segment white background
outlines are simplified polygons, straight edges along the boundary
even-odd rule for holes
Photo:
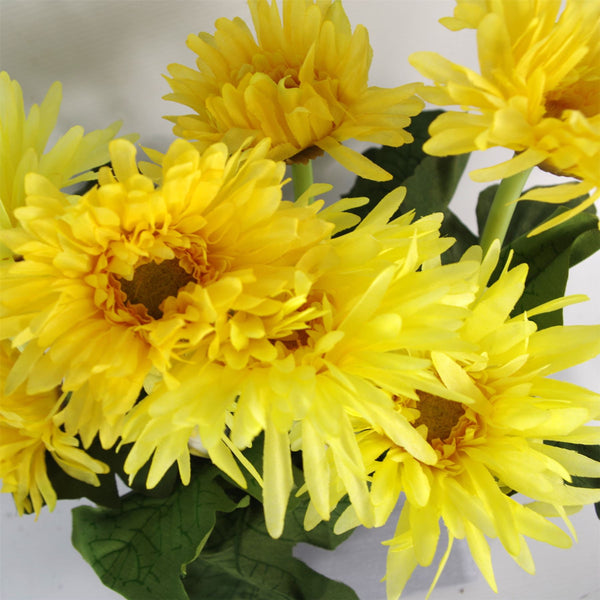
[[[123,133],[138,132],[144,145],[165,150],[172,139],[170,123],[160,117],[186,111],[160,98],[171,90],[161,76],[172,61],[192,66],[195,55],[184,46],[188,33],[213,32],[216,17],[249,16],[245,3],[237,0],[0,0],[0,67],[22,84],[26,103],[40,102],[52,81],[62,80],[64,98],[58,128],[61,132],[78,123],[88,131],[107,126],[112,120],[123,119]],[[495,570],[500,592],[497,596],[490,590],[472,562],[465,544],[456,543],[448,565],[432,599],[497,600],[578,600],[600,598],[600,527],[591,506],[572,517],[580,539],[569,551],[530,542],[538,573],[533,577],[524,572],[492,541]],[[7,600],[108,600],[121,597],[103,586],[90,568],[70,545],[70,510],[77,502],[60,502],[53,514],[44,512],[36,523],[32,517],[17,518],[10,495],[1,493],[0,599]],[[460,63],[475,67],[474,38],[471,32],[450,33],[436,22],[440,17],[451,14],[454,3],[449,0],[349,0],[344,3],[352,24],[366,24],[374,51],[370,84],[389,87],[421,78],[406,60],[410,52],[433,49]],[[385,529],[357,532],[334,553],[305,547],[297,551],[312,567],[353,586],[362,600],[384,600],[384,585],[379,582],[385,571],[385,548],[378,543],[393,536],[394,521]],[[586,293],[591,301],[566,309],[566,323],[600,323],[599,255],[572,270],[568,293]],[[335,184],[332,199],[348,191],[354,178],[326,156],[315,166],[316,180]],[[474,203],[479,186],[465,179],[458,190],[453,207],[467,223],[474,228]],[[567,372],[563,377],[600,392],[597,374],[600,363],[597,359]],[[424,598],[434,568],[418,570],[402,598]],[[503,152],[495,152],[472,157],[469,168],[495,164]],[[549,181],[547,176],[537,173],[531,179],[536,183]]]

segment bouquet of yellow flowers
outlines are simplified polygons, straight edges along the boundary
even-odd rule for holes
[[[435,564],[431,594],[457,540],[464,540],[491,589],[497,590],[488,538],[496,538],[521,568],[535,571],[526,537],[567,549],[573,538],[550,518],[560,517],[575,536],[568,516],[600,498],[600,394],[551,376],[600,355],[600,325],[563,325],[562,309],[586,299],[582,294],[564,296],[569,269],[600,249],[600,228],[594,205],[600,194],[600,0],[459,0],[441,25],[477,37],[478,69],[461,66],[434,52],[415,52],[408,60],[429,81],[386,88],[368,85],[372,54],[367,28],[351,23],[340,0],[248,0],[251,20],[218,18],[214,32],[188,36],[196,66],[168,65],[169,99],[188,112],[172,116],[173,138],[164,152],[136,144],[138,135],[119,136],[120,122],[86,134],[80,126],[52,138],[62,96],[59,82],[27,113],[20,84],[6,72],[0,73],[0,374],[0,476],[20,515],[52,510],[61,498],[88,498],[98,506],[79,506],[73,510],[73,544],[106,585],[129,600],[347,600],[359,598],[351,588],[314,571],[292,554],[299,541],[333,549],[358,527],[377,528],[397,520],[382,570],[388,600],[399,599],[416,567]],[[475,202],[478,233],[461,221],[451,202],[471,152],[506,147],[511,158],[471,172],[473,180],[490,183]],[[349,191],[339,189],[333,203],[322,199],[332,186],[314,181],[312,164],[325,154],[357,178]],[[533,168],[551,172],[554,185],[525,188]],[[362,154],[348,140],[375,144]],[[443,529],[446,533],[442,556],[436,555]]]

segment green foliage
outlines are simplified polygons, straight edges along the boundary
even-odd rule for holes
[[[553,205],[525,201],[518,203],[506,237],[498,267],[492,277],[492,281],[499,276],[511,250],[514,254],[511,261],[512,266],[523,263],[528,264],[529,269],[525,290],[513,313],[518,314],[553,299],[560,297],[565,293],[569,269],[600,249],[600,232],[598,228],[598,220],[593,206],[565,222],[537,235],[528,237],[528,233],[544,221],[565,211],[575,203],[579,203],[582,199],[577,199],[571,203],[557,208]],[[497,186],[491,186],[480,194],[477,209],[478,224],[481,232],[485,221],[485,216],[493,199]],[[562,324],[562,310],[533,317],[540,329]]]
[[[221,472],[206,461],[198,461],[193,469],[191,483],[187,486],[178,485],[165,497],[151,497],[146,493],[132,492],[123,497],[117,509],[78,507],[73,510],[73,545],[92,566],[104,584],[131,600],[215,600],[244,599],[267,600],[358,600],[352,589],[314,571],[293,556],[292,549],[300,541],[332,550],[351,534],[337,535],[333,534],[333,524],[348,502],[342,502],[328,523],[322,523],[310,532],[303,530],[303,519],[308,503],[307,495],[290,499],[284,532],[280,539],[274,541],[267,533],[263,513],[261,488],[249,478],[250,497],[232,483],[221,478]],[[251,460],[258,464],[262,451],[260,437],[248,453]],[[295,478],[301,483],[302,472],[295,467]]]
[[[155,599],[184,600],[188,598],[181,580],[187,565],[197,557],[215,526],[217,512],[231,512],[240,505],[230,499],[215,478],[219,471],[210,465],[203,465],[195,471],[193,479],[188,486],[181,486],[166,498],[154,498],[134,492],[124,497],[118,509],[95,508],[86,506],[73,509],[73,545],[94,569],[104,584],[131,600],[150,600]]]
[[[357,178],[355,184],[346,196],[352,197],[367,196],[371,202],[354,210],[361,218],[367,215],[386,194],[399,186],[405,186],[408,191],[397,215],[414,210],[417,218],[433,213],[440,212],[444,213],[444,222],[441,229],[442,235],[453,237],[458,241],[443,256],[444,262],[455,262],[467,248],[478,242],[477,238],[461,220],[448,208],[468,159],[468,155],[440,157],[426,155],[421,147],[428,138],[428,126],[442,111],[425,111],[413,119],[408,130],[414,137],[414,142],[397,148],[385,147],[369,149],[363,154],[393,175],[392,181],[378,182]]]
[[[191,600],[311,600],[359,600],[349,586],[333,581],[309,568],[305,563],[293,557],[292,550],[297,543],[304,542],[333,550],[347,535],[335,536],[329,524],[323,523],[310,532],[304,531],[302,523],[307,501],[305,496],[302,500],[292,499],[292,505],[288,511],[284,531],[281,538],[274,540],[267,534],[261,502],[253,500],[248,508],[219,516],[216,527],[207,544],[196,560],[188,566],[184,585]]]
[[[301,561],[293,557],[292,550],[296,544],[302,542],[332,550],[351,535],[352,531],[339,535],[333,534],[333,524],[349,504],[348,498],[343,499],[333,512],[329,522],[323,522],[310,531],[304,531],[303,522],[309,499],[307,493],[297,498],[293,494],[289,500],[284,530],[281,537],[275,541],[267,534],[262,503],[262,489],[253,478],[247,477],[248,493],[251,497],[249,507],[227,514],[219,515],[215,528],[204,549],[195,561],[189,565],[184,583],[191,600],[297,600],[357,600],[355,593],[344,584],[333,581],[314,571]],[[262,434],[253,441],[252,447],[245,451],[246,457],[258,470],[262,472],[263,438]],[[300,465],[294,464],[293,469],[294,479],[297,486],[302,485],[303,477]],[[229,496],[241,492],[230,479],[222,475],[227,482]],[[298,463],[299,453],[293,453],[293,462]]]

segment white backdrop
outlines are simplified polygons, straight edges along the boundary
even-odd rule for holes
[[[250,16],[244,2],[235,0],[0,0],[0,67],[22,84],[26,103],[40,102],[53,80],[63,82],[63,102],[58,128],[61,132],[78,123],[88,131],[105,126],[118,118],[124,121],[122,132],[140,132],[143,145],[165,150],[172,138],[170,123],[160,117],[181,112],[177,105],[160,99],[171,90],[161,76],[170,62],[193,65],[195,55],[184,45],[188,33],[213,32],[217,17]],[[31,517],[17,518],[10,495],[1,493],[0,599],[5,600],[109,600],[121,597],[103,586],[90,568],[70,545],[70,508],[78,503],[62,501],[51,515],[45,510],[37,522]],[[456,543],[448,565],[432,599],[567,600],[600,598],[600,524],[590,506],[572,518],[579,535],[579,543],[569,550],[561,550],[531,541],[531,549],[539,573],[533,577],[520,570],[497,544],[492,543],[495,569],[501,593],[494,595],[478,572],[464,546]],[[450,33],[437,23],[438,18],[452,13],[452,0],[347,0],[344,4],[353,25],[361,23],[368,27],[374,52],[370,84],[390,87],[421,78],[406,60],[416,50],[435,50],[458,62],[472,66],[476,64],[474,37],[470,32]],[[298,554],[316,569],[352,585],[362,600],[385,600],[384,585],[379,582],[385,571],[385,549],[379,542],[393,536],[394,521],[387,529],[358,531],[334,553],[307,547],[298,548]],[[573,269],[567,293],[586,293],[591,301],[566,309],[565,323],[600,323],[600,257],[596,256]],[[315,167],[315,180],[335,184],[331,197],[338,197],[349,189],[354,178],[326,156]],[[466,179],[460,185],[453,208],[474,228],[474,203],[479,186]],[[600,392],[597,374],[600,364],[599,358],[562,375],[569,380]],[[423,598],[435,569],[417,571],[403,599]],[[496,163],[502,152],[471,157],[469,169]],[[535,183],[549,182],[544,174],[535,174]]]

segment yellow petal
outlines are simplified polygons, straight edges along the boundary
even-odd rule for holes
[[[334,138],[329,136],[315,142],[315,144],[333,157],[337,161],[350,171],[366,179],[377,181],[389,181],[393,176],[361,154],[341,144]]]
[[[293,481],[291,460],[288,436],[287,432],[278,431],[273,423],[269,420],[265,428],[265,441],[263,457],[264,481],[264,494],[263,503],[267,530],[272,538],[279,538],[283,531],[286,509],[290,492],[293,486]]]

